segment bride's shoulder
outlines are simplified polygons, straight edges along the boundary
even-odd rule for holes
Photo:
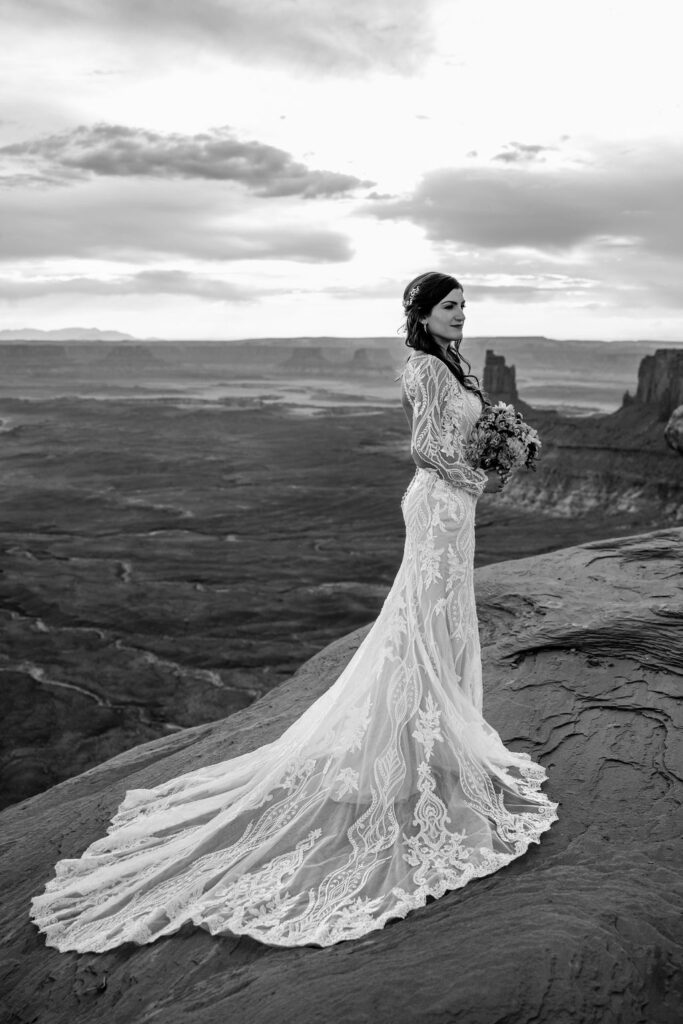
[[[451,381],[457,384],[455,378],[441,359],[435,355],[417,350],[410,355],[403,373],[409,378],[417,379],[443,386],[450,386]]]
[[[406,361],[402,373],[404,381],[408,384],[413,383],[424,377],[426,372],[428,372],[430,356],[426,353],[417,350],[413,350]]]
[[[406,367],[413,367],[413,369],[436,373],[446,369],[441,359],[434,355],[420,350],[414,350],[409,357]]]

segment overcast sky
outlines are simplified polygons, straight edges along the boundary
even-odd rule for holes
[[[678,0],[419,0],[30,0],[2,0],[3,58],[0,67],[0,328],[94,326],[143,336],[217,338],[318,335],[393,335],[401,321],[400,295],[407,280],[427,269],[446,270],[462,280],[468,302],[467,333],[615,339],[683,340],[683,141]]]

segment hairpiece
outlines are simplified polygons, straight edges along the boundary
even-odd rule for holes
[[[411,289],[403,303],[404,307],[406,311],[412,306],[419,292],[419,283]]]

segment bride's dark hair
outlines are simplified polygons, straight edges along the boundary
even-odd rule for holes
[[[428,316],[437,304],[454,289],[463,290],[461,284],[452,276],[437,272],[427,272],[416,277],[405,288],[403,296],[403,304],[405,315],[406,346],[436,356],[446,365],[463,387],[477,394],[485,405],[490,404],[482,390],[478,377],[471,372],[471,363],[457,351],[450,350],[453,361],[447,361],[444,357],[441,347],[436,343],[432,335],[422,322],[421,318]],[[463,363],[467,368],[466,372]]]

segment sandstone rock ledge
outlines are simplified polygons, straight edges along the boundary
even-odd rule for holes
[[[454,893],[363,939],[324,949],[273,950],[250,939],[214,938],[192,927],[144,948],[128,945],[105,955],[60,954],[47,948],[26,917],[30,894],[40,891],[57,858],[78,855],[105,827],[126,788],[150,786],[201,764],[223,759],[271,740],[333,681],[364,635],[365,629],[339,640],[303,666],[293,679],[242,713],[134,749],[1,814],[2,860],[1,973],[3,1023],[210,1024],[335,1024],[339,1022],[528,1024],[668,1024],[680,1020],[683,1003],[681,899],[681,693],[683,681],[683,529],[670,529],[616,540],[596,542],[528,559],[492,565],[477,571],[477,589],[484,658],[487,717],[513,748],[526,750],[548,768],[552,798],[560,800],[560,819],[530,852],[503,870]]]

